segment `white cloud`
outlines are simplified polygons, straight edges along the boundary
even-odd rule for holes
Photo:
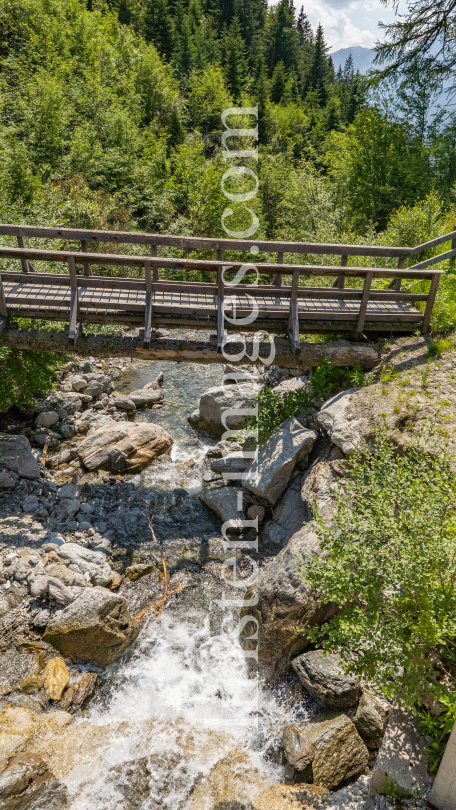
[[[382,39],[382,32],[378,25],[378,21],[389,22],[394,19],[394,10],[390,7],[386,7],[378,0],[294,0],[297,12],[302,4],[314,30],[320,22],[323,26],[326,41],[332,51],[347,47],[360,46],[372,48],[377,40]]]

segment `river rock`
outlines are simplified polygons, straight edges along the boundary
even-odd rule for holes
[[[57,412],[53,410],[49,411],[46,411],[39,413],[35,420],[35,424],[42,427],[49,428],[51,427],[59,421],[59,417]]]
[[[79,510],[81,504],[78,499],[64,498],[58,503],[57,509],[57,514],[67,519],[72,519]]]
[[[332,789],[345,781],[364,772],[369,760],[369,753],[351,720],[344,714],[332,714],[315,715],[309,723],[300,726],[300,731],[309,748],[313,746],[315,753],[312,761],[313,783]]]
[[[335,510],[335,498],[339,491],[338,480],[333,463],[325,460],[317,459],[304,473],[302,478],[301,497],[305,508],[307,521],[314,517],[315,506],[321,518],[329,522],[333,517]]]
[[[246,606],[242,608],[241,617],[249,615],[258,622],[259,640],[251,642],[247,639],[252,633],[253,623],[247,623],[243,632],[243,645],[247,650],[253,646],[258,647],[259,663],[263,666],[265,679],[275,679],[288,668],[291,660],[308,645],[305,633],[299,632],[296,628],[323,624],[336,614],[336,606],[330,603],[318,608],[316,593],[300,573],[304,557],[320,550],[314,523],[308,523],[292,537],[287,546],[270,562],[260,569],[256,582],[247,592],[245,596]],[[247,606],[248,601],[253,602],[253,606]]]
[[[69,686],[62,697],[60,705],[62,710],[75,712],[81,708],[88,699],[94,693],[97,678],[97,674],[93,672],[85,672],[79,680]]]
[[[0,463],[3,467],[16,473],[21,477],[34,480],[40,478],[40,467],[38,462],[33,454],[30,443],[26,437],[22,435],[16,436],[0,433]]]
[[[83,377],[79,375],[75,375],[70,378],[69,383],[70,381],[73,391],[77,392],[81,391],[87,387],[87,380]]]
[[[134,411],[136,408],[136,406],[132,400],[130,399],[129,395],[124,395],[113,391],[113,395],[114,403],[115,407],[120,410],[130,411]]]
[[[65,663],[61,657],[55,657],[46,663],[43,673],[44,686],[49,695],[52,700],[60,700],[63,693],[70,680],[70,675]]]
[[[239,473],[243,473],[249,468],[250,460],[246,459],[242,452],[226,454],[223,458],[213,460],[210,465],[212,471],[223,475],[225,480],[230,480],[230,476],[234,474],[234,480],[240,480]]]
[[[0,801],[2,810],[42,810],[61,810],[66,804],[67,788],[57,781],[49,769],[47,763],[42,757],[32,753],[22,753],[10,760],[0,760]]]
[[[310,395],[312,391],[308,376],[298,376],[282,381],[276,386],[274,386],[274,392],[281,394],[286,394],[291,392],[295,393],[298,391],[306,391]]]
[[[13,477],[10,473],[5,470],[0,469],[0,489],[9,489],[14,488],[17,482],[17,479]]]
[[[276,506],[272,520],[268,521],[264,528],[262,539],[265,545],[271,545],[277,548],[284,547],[294,534],[300,530],[307,519],[307,514],[305,506],[301,498],[300,486],[301,476],[299,476],[287,488]]]
[[[132,392],[128,395],[129,399],[134,403],[135,407],[138,407],[152,405],[164,400],[164,393],[159,389],[151,389],[145,388],[143,389],[139,389]]]
[[[285,727],[282,737],[282,742],[286,758],[290,765],[299,771],[304,771],[311,763],[315,755],[315,749],[312,743],[309,743],[298,726],[293,723]]]
[[[53,645],[65,656],[82,661],[92,661],[104,667],[114,662],[130,645],[136,638],[139,632],[139,624],[130,617],[126,599],[102,587],[87,588],[69,607],[57,612],[47,625],[43,639]]]
[[[244,482],[245,488],[274,506],[290,480],[295,464],[300,462],[311,450],[317,438],[317,433],[302,427],[296,419],[290,418],[281,425],[278,431],[259,448],[257,459],[252,464]]]
[[[328,434],[332,442],[341,449],[344,454],[350,455],[366,435],[369,429],[369,420],[363,416],[356,416],[351,409],[353,395],[357,389],[348,389],[332,398],[323,405],[317,417],[318,422]]]
[[[60,486],[57,493],[57,497],[60,499],[75,499],[79,497],[81,491],[81,487],[77,485],[68,483]]]
[[[290,785],[280,784],[275,784],[253,797],[251,805],[251,810],[313,810],[313,808],[319,808],[324,807],[319,800],[319,797],[329,793],[327,789],[320,786],[309,784]]]
[[[321,707],[329,709],[344,709],[352,707],[357,703],[360,692],[360,685],[355,679],[345,673],[341,665],[340,655],[333,653],[326,654],[321,650],[314,650],[303,654],[292,661],[292,666],[304,688],[317,702]]]
[[[101,467],[126,472],[141,470],[148,466],[153,459],[170,450],[173,440],[165,430],[158,425],[150,423],[133,423],[121,421],[90,431],[89,435],[77,448],[79,457],[87,469],[92,470]]]
[[[380,744],[384,732],[391,708],[386,700],[366,690],[362,695],[353,721],[360,735],[364,740],[368,748],[378,748]]]
[[[215,486],[203,490],[199,495],[201,501],[213,511],[216,513],[223,523],[230,521],[230,527],[233,532],[242,530],[242,519],[245,517],[243,509],[239,510],[239,498],[242,507],[242,490],[231,486]]]
[[[53,598],[59,605],[68,605],[73,601],[80,592],[75,593],[59,579],[52,577],[47,577],[47,592],[50,598]]]
[[[215,437],[220,439],[227,430],[234,430],[243,424],[245,417],[253,415],[256,404],[255,399],[259,389],[256,384],[248,383],[242,383],[238,385],[215,386],[209,389],[201,396],[199,403],[198,410],[194,411],[188,418],[190,424],[200,430],[206,431]]]
[[[75,564],[82,574],[88,573],[91,582],[95,585],[106,586],[111,582],[112,576],[112,571],[106,560],[105,555],[101,552],[85,548],[74,543],[67,543],[58,549],[58,555],[69,564]]]

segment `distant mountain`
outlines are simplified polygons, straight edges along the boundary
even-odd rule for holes
[[[345,62],[351,52],[353,58],[355,70],[358,70],[362,73],[366,73],[371,66],[375,53],[373,49],[360,46],[352,46],[354,47],[342,48],[330,54],[333,61],[335,70],[337,71],[340,65],[344,66]]]

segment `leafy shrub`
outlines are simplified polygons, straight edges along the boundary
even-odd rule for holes
[[[444,351],[451,350],[453,346],[452,342],[450,338],[438,338],[429,344],[427,352],[430,358],[435,358],[440,357]]]
[[[320,604],[333,600],[340,608],[340,614],[322,627],[307,630],[309,638],[327,650],[339,649],[347,671],[368,681],[393,700],[399,692],[403,702],[411,708],[423,697],[439,700],[453,711],[456,707],[454,688],[456,617],[456,480],[445,456],[433,456],[424,451],[420,443],[398,452],[386,430],[377,436],[371,453],[366,446],[358,448],[350,458],[347,477],[341,492],[336,498],[336,513],[329,526],[318,516],[318,530],[323,556],[314,556],[304,561],[301,574],[321,593]],[[430,437],[426,437],[425,445],[430,447]]]
[[[48,391],[52,386],[57,363],[62,361],[62,356],[51,353],[11,350],[3,348],[0,352],[0,411],[6,410],[14,404],[32,404],[34,395],[38,391]]]

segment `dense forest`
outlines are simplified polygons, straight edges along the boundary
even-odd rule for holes
[[[0,9],[0,220],[97,228],[134,229],[188,235],[224,236],[220,216],[227,203],[219,182],[226,167],[221,155],[222,110],[233,105],[259,106],[259,192],[253,203],[260,222],[258,237],[321,241],[363,241],[413,245],[453,228],[456,221],[453,204],[456,175],[456,125],[447,111],[435,106],[439,85],[417,69],[366,78],[354,71],[351,58],[335,72],[321,25],[314,31],[302,7],[298,14],[289,0],[281,0],[272,7],[260,0],[1,0]]]

